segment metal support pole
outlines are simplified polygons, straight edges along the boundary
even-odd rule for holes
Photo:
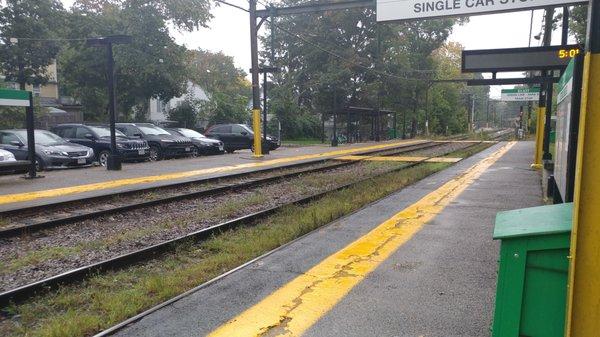
[[[34,115],[33,100],[33,96],[32,92],[29,92],[29,105],[26,109],[26,118],[28,151],[28,155],[30,162],[28,173],[28,178],[36,178],[37,171],[36,168],[35,141],[34,130],[35,132],[34,123]]]
[[[266,70],[263,74],[263,140],[266,145],[267,137],[267,73]]]
[[[260,97],[259,78],[258,55],[257,27],[256,22],[256,6],[257,0],[249,0],[250,33],[251,45],[251,67],[252,89],[252,108],[254,143],[254,157],[258,158],[262,156],[261,136],[260,127]]]
[[[337,117],[336,119],[337,113],[337,94],[334,89],[333,96],[333,111],[332,109],[333,115],[333,128],[332,135],[331,146],[334,147],[338,146],[337,131]]]
[[[600,308],[598,304],[600,300],[600,262],[598,258],[600,251],[600,232],[598,224],[600,217],[600,172],[598,168],[600,157],[600,106],[597,102],[600,89],[600,0],[590,0],[588,10],[588,26],[585,46],[586,50],[583,72],[577,158],[575,172],[574,206],[573,215],[573,226],[571,234],[569,279],[568,283],[566,337],[584,337],[597,335],[600,330]]]
[[[563,9],[562,26],[561,45],[566,45],[568,44],[569,26],[569,7],[564,5]]]
[[[469,124],[468,131],[473,132],[474,130],[473,126],[474,122],[474,118],[475,102],[475,98],[472,94],[471,96],[471,101],[472,99],[471,106],[471,112],[469,120]]]
[[[429,95],[429,91],[432,85],[428,84],[426,89],[425,96],[425,134],[427,138],[429,135],[429,114],[428,116],[429,110],[429,101],[428,99]]]
[[[108,159],[107,164],[107,170],[121,170],[122,166],[120,156],[117,150],[115,125],[116,121],[116,104],[115,85],[113,47],[112,43],[109,42],[106,47],[107,49],[107,70],[108,86],[109,108],[110,136],[111,134],[110,148],[111,154]]]
[[[351,141],[351,118],[350,109],[347,109],[346,114],[346,134],[347,142],[350,143]]]
[[[404,110],[403,113],[403,126],[402,139],[406,139],[406,110]]]
[[[393,135],[394,139],[397,139],[397,113],[398,112],[394,111],[393,120]]]
[[[544,132],[545,124],[544,120],[546,113],[546,106],[545,91],[543,86],[541,86],[540,91],[537,113],[536,122],[536,138],[535,151],[533,163],[530,167],[537,169],[541,169],[542,165],[543,143],[545,131]]]
[[[544,128],[543,151],[543,155],[542,159],[545,161],[548,160],[552,160],[552,155],[549,150],[550,139],[551,125],[552,102],[553,90],[553,83],[547,83],[546,96],[546,107]]]

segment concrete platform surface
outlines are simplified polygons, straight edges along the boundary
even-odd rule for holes
[[[381,255],[379,265],[328,307],[315,306],[296,312],[293,318],[282,317],[274,323],[260,321],[278,310],[270,301],[298,279],[319,276],[309,274],[334,255],[373,233],[381,224],[448,185],[453,180],[462,179],[473,165],[480,165],[489,156],[502,150],[506,143],[500,143],[346,217],[315,231],[283,248],[149,315],[117,332],[116,336],[204,336],[212,333],[216,336],[259,335],[245,333],[245,329],[254,324],[265,324],[264,336],[288,335],[325,336],[488,336],[492,319],[499,243],[492,241],[494,215],[499,211],[540,205],[542,201],[540,173],[529,169],[534,147],[533,142],[518,142],[471,182],[434,217],[426,222],[415,234],[386,257]],[[285,309],[292,311],[303,306],[302,301],[326,301],[327,293],[324,299],[310,297],[313,290],[306,290]],[[246,319],[250,323],[228,334],[214,331],[232,324],[245,324]],[[334,293],[347,285],[343,282],[327,289]],[[315,314],[319,319],[310,321]]]
[[[133,163],[124,163],[122,171],[108,171],[102,167],[60,170],[41,172],[44,178],[31,180],[23,179],[21,175],[0,176],[0,212],[23,207],[42,205],[88,197],[105,195],[147,187],[162,186],[169,184],[242,172],[249,172],[270,167],[275,167],[324,158],[336,157],[373,149],[391,147],[403,144],[417,144],[423,140],[396,140],[391,141],[341,145],[335,148],[327,146],[282,147],[259,159],[253,158],[250,150],[241,150],[231,154],[204,156],[196,158],[178,158],[155,162]]]

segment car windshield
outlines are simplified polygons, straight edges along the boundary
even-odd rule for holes
[[[137,125],[138,128],[146,135],[171,135],[167,131],[159,127],[152,125]]]
[[[196,131],[189,129],[181,128],[183,129],[176,129],[177,131],[186,137],[195,138],[206,138],[204,135]]]
[[[241,125],[241,127],[251,134],[253,134],[253,131],[249,126],[245,125]]]
[[[34,135],[36,144],[44,145],[48,146],[64,144],[68,144],[68,142],[64,139],[55,134],[48,131],[42,130],[35,130]],[[25,141],[23,143],[27,143],[27,130],[19,130],[13,132]]]
[[[110,130],[108,127],[88,126],[97,136],[101,138],[104,137],[110,137]],[[126,135],[119,131],[120,130],[115,130],[116,134],[117,137],[121,137],[126,138]]]

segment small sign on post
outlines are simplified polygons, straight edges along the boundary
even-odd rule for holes
[[[530,88],[524,88],[502,89],[501,92],[501,101],[538,101],[540,93],[540,87],[532,87]]]
[[[26,107],[26,117],[28,152],[28,156],[30,161],[28,178],[38,178],[36,170],[35,142],[34,129],[33,94],[29,91],[4,89],[0,89],[0,106]]]

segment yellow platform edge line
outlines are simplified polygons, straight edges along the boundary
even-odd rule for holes
[[[514,146],[515,142],[509,142],[490,156],[477,163],[458,176],[395,215],[344,248],[328,257],[304,273],[275,291],[255,305],[251,307],[212,332],[209,337],[288,336],[300,336],[331,309],[371,272],[440,212],[486,170]]]
[[[390,148],[400,145],[409,145],[424,142],[423,140],[414,140],[374,145],[326,152],[322,153],[296,156],[242,164],[203,169],[132,178],[127,178],[73,186],[45,190],[3,195],[0,196],[0,205],[29,201],[45,198],[57,197],[67,195],[82,193],[99,190],[103,190],[133,185],[151,183],[162,181],[186,178],[211,174],[228,172],[243,169],[264,167],[267,166],[320,158],[341,156],[358,152]]]
[[[377,157],[365,156],[351,155],[349,156],[344,156],[336,158],[338,160],[354,161],[352,160],[361,161],[369,161],[408,162],[419,162],[421,161],[439,163],[456,163],[464,158],[452,157],[435,157],[433,158],[417,156],[393,156]]]

